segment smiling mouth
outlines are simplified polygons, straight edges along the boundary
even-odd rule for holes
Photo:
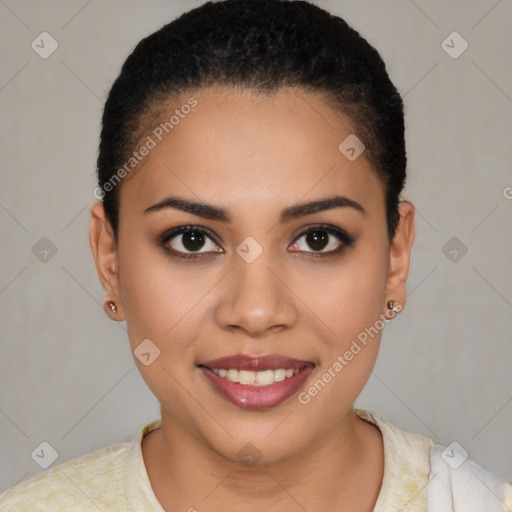
[[[197,365],[198,369],[205,375],[212,386],[221,396],[236,406],[246,409],[262,409],[274,407],[282,403],[299,390],[304,382],[312,372],[315,366],[312,362],[277,355],[257,356],[234,355],[205,362]]]
[[[262,386],[268,386],[277,382],[281,382],[298,374],[300,370],[296,369],[286,369],[282,368],[257,371],[232,369],[219,369],[215,368],[210,370],[217,375],[230,381],[235,383],[239,383],[243,385]]]

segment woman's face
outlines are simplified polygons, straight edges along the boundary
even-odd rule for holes
[[[363,156],[353,159],[351,138],[339,149],[340,143],[353,134],[350,124],[342,120],[314,94],[287,89],[268,97],[218,87],[193,94],[197,104],[166,132],[147,132],[155,144],[121,187],[118,247],[113,246],[106,229],[100,237],[105,241],[96,260],[103,284],[119,307],[118,319],[126,319],[131,347],[143,378],[161,404],[163,423],[235,462],[247,451],[256,450],[262,462],[274,462],[302,452],[336,426],[342,426],[375,364],[388,299],[404,304],[411,238],[390,248],[387,237],[384,189]],[[171,200],[198,205],[195,213]],[[181,233],[170,231],[183,226],[194,226]],[[100,202],[96,204],[99,219],[103,214]],[[181,104],[169,109],[168,119]]]

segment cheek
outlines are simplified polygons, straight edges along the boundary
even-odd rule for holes
[[[352,406],[371,374],[377,358],[382,332],[387,324],[383,319],[386,290],[387,266],[386,253],[381,251],[381,255],[367,258],[360,254],[344,267],[340,267],[339,273],[328,282],[319,287],[317,293],[309,294],[315,311],[320,319],[316,324],[325,335],[321,336],[323,347],[319,351],[321,358],[310,383],[297,398],[300,405],[305,407],[304,421],[311,429],[316,428],[314,418],[320,415],[323,419],[325,425],[331,425]]]
[[[336,272],[330,272],[317,282],[317,286],[304,287],[303,294],[308,290],[308,304],[316,314],[316,332],[322,341],[323,345],[319,352],[321,356],[319,364],[309,385],[297,398],[300,405],[305,407],[305,423],[311,422],[310,428],[315,428],[313,417],[319,415],[323,417],[326,425],[330,425],[352,406],[370,376],[377,358],[382,331],[386,325],[381,318],[385,308],[388,261],[387,243],[376,236],[360,239],[360,246],[339,265]]]
[[[336,334],[329,339],[335,340],[330,344],[315,379],[316,385],[310,392],[324,395],[312,406],[320,409],[328,403],[350,406],[356,399],[371,374],[377,358],[382,331],[387,324],[384,320],[388,263],[387,243],[379,243],[376,237],[375,242],[367,243],[364,249],[357,252],[340,273],[338,278],[330,286],[331,297],[323,306],[327,322],[331,325]]]
[[[130,344],[134,360],[144,381],[159,401],[174,410],[185,410],[186,398],[183,394],[179,383],[190,378],[190,370],[194,365],[194,347],[190,340],[194,338],[193,326],[198,324],[193,318],[200,309],[200,299],[204,292],[199,289],[199,284],[190,284],[178,265],[172,264],[152,248],[140,249],[131,252],[120,245],[119,271],[120,275],[120,290]],[[149,360],[140,359],[136,355],[150,352]]]
[[[384,311],[386,292],[388,261],[387,245],[379,240],[372,241],[370,237],[359,240],[359,245],[342,256],[340,262],[328,267],[308,279],[300,278],[297,282],[297,295],[303,298],[319,328],[329,342],[328,357],[332,358],[348,349],[352,340],[357,338],[359,334],[374,325]]]
[[[120,272],[120,291],[132,351],[145,339],[149,339],[162,351],[159,362],[179,373],[194,364],[193,344],[190,340],[196,338],[201,325],[197,318],[205,314],[207,303],[204,299],[205,291],[213,287],[215,283],[215,276],[211,275],[202,279],[198,277],[198,271],[194,269],[194,265],[187,265],[170,260],[163,251],[157,250],[153,247],[139,243],[139,248],[134,252],[120,246],[119,268]]]
[[[173,279],[172,266],[165,264],[165,259],[149,246],[136,240],[132,237],[123,243],[120,236],[119,257],[119,280],[120,292],[132,349],[143,339],[148,338],[160,346],[166,333],[170,331],[182,315],[183,303],[183,291],[175,286],[180,280]]]

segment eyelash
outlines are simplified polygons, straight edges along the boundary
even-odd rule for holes
[[[345,230],[328,224],[315,224],[299,234],[294,240],[294,242],[311,232],[318,231],[323,231],[338,238],[341,242],[338,248],[327,252],[311,251],[307,251],[304,253],[308,259],[333,257],[341,254],[349,247],[353,247],[355,240]],[[193,225],[187,225],[171,229],[162,234],[158,239],[158,245],[162,247],[171,256],[189,260],[210,256],[212,254],[206,253],[183,253],[170,248],[167,245],[172,239],[181,234],[189,232],[199,233],[207,236],[220,246],[218,239],[211,231],[205,228]]]

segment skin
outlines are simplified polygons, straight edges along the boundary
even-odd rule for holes
[[[400,202],[400,222],[392,244],[387,240],[384,187],[363,156],[351,162],[337,148],[354,128],[322,102],[321,95],[288,88],[266,98],[249,91],[215,87],[193,93],[199,104],[144,159],[121,187],[119,237],[117,246],[100,201],[92,207],[90,241],[97,270],[108,299],[117,302],[116,321],[126,320],[132,352],[147,337],[162,351],[149,367],[134,359],[144,379],[161,404],[162,426],[145,437],[141,448],[154,493],[165,510],[223,511],[228,510],[315,511],[346,510],[368,512],[373,509],[381,486],[384,464],[382,435],[376,427],[356,416],[352,405],[372,372],[380,345],[380,332],[305,406],[294,395],[278,406],[254,412],[237,407],[221,397],[195,365],[199,362],[234,354],[279,354],[313,362],[316,368],[299,391],[304,391],[344,354],[358,334],[386,313],[389,299],[405,306],[405,289],[414,234],[414,206],[409,202]],[[191,261],[170,256],[155,240],[168,229],[190,224],[210,229],[222,243],[206,237],[202,252],[221,250]],[[212,220],[171,208],[144,214],[145,209],[171,195],[228,208],[233,220],[229,223]],[[320,250],[308,244],[303,232],[320,222],[344,228],[356,241],[337,256],[307,259],[307,255],[334,250],[342,242],[332,233],[328,247]],[[283,223],[279,219],[282,208],[337,195],[349,197],[363,206],[364,214],[351,207],[328,209]],[[247,236],[253,237],[264,250],[254,262],[248,264],[235,250]],[[262,456],[256,465],[243,465],[236,454],[249,441]],[[166,245],[189,254],[180,234]]]

